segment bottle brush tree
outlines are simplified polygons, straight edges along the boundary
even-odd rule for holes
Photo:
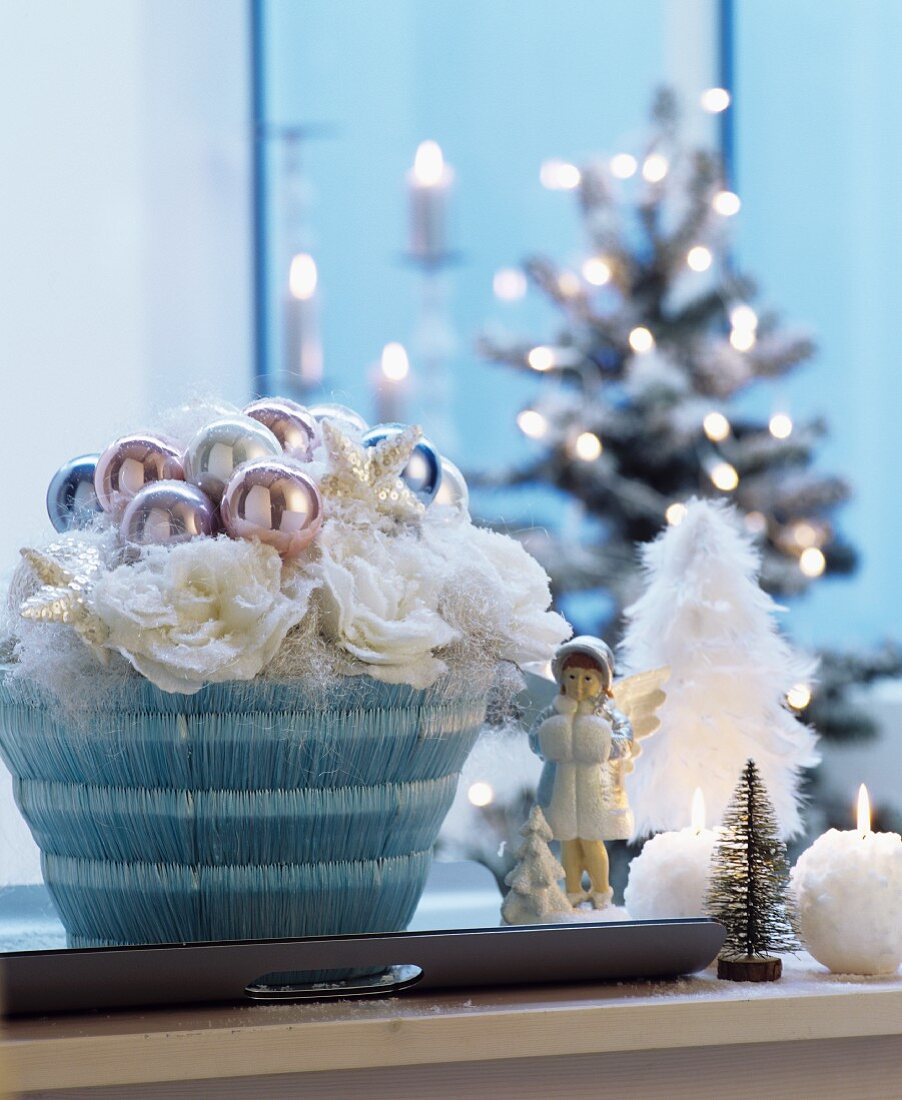
[[[789,915],[788,877],[789,871],[785,845],[780,839],[775,814],[766,789],[754,761],[750,759],[746,764],[723,821],[721,834],[712,856],[710,886],[707,901],[708,914],[726,925],[726,939],[718,960],[718,978],[739,981],[765,981],[779,979],[783,965],[776,953],[794,950],[798,943]]]

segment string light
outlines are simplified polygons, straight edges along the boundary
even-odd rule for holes
[[[776,413],[771,417],[768,425],[770,434],[776,439],[782,440],[788,438],[791,434],[793,430],[793,422],[789,415],[784,413]]]
[[[806,521],[800,521],[793,526],[792,535],[795,544],[800,547],[816,546],[820,538],[820,534],[816,528],[810,523]]]
[[[726,217],[731,217],[738,213],[741,208],[741,201],[738,195],[725,189],[716,193],[712,199],[712,206],[715,212],[720,215]]]
[[[686,506],[681,502],[674,502],[669,505],[665,512],[665,519],[670,526],[678,526],[686,516],[687,510]]]
[[[527,356],[528,365],[533,369],[539,372],[546,372],[554,366],[554,353],[551,347],[542,345],[532,348]]]
[[[826,565],[826,559],[824,554],[820,548],[813,546],[809,546],[802,551],[799,560],[799,568],[804,575],[810,578],[815,578],[820,576],[824,573]]]
[[[312,298],[315,292],[318,279],[317,266],[312,256],[306,253],[299,253],[292,258],[289,271],[289,290],[292,297],[298,300],[308,300]]]
[[[736,489],[739,483],[739,476],[735,468],[729,463],[724,460],[715,464],[710,471],[710,479],[716,488],[724,492],[730,492]]]
[[[754,330],[739,329],[733,328],[729,336],[730,343],[735,350],[742,352],[749,351],[754,345],[756,341],[756,335]]]
[[[700,101],[702,109],[709,113],[715,114],[720,113],[727,109],[730,105],[731,99],[730,93],[725,89],[720,87],[713,87],[705,90],[700,97]]]
[[[738,331],[749,332],[754,332],[757,330],[759,318],[753,308],[745,304],[741,304],[733,307],[730,313],[730,322],[733,328]]]
[[[523,272],[515,268],[503,268],[496,272],[493,278],[493,292],[498,299],[505,301],[514,301],[523,298],[527,291],[527,279]]]
[[[704,272],[711,266],[713,259],[711,251],[705,246],[698,245],[691,248],[687,255],[686,262],[690,269],[696,272]]]
[[[603,286],[609,282],[612,274],[612,270],[610,265],[607,261],[600,257],[589,257],[583,264],[581,269],[583,277],[590,285],[597,286]]]
[[[744,519],[745,525],[748,530],[754,534],[761,535],[765,534],[767,530],[767,520],[764,514],[759,511],[753,511],[747,513]]]
[[[580,281],[577,275],[569,271],[563,271],[558,275],[557,282],[559,292],[563,297],[570,298],[574,297],[580,293],[582,289]]]
[[[636,172],[638,168],[638,163],[635,157],[627,153],[621,153],[612,157],[610,164],[610,171],[615,178],[622,179],[627,179],[632,177]]]
[[[647,182],[654,183],[662,182],[669,170],[669,161],[665,156],[659,153],[651,153],[645,160],[642,167],[642,173],[643,177]]]
[[[523,434],[532,439],[540,439],[547,433],[548,423],[544,415],[534,409],[524,409],[517,415],[517,424]]]
[[[484,781],[477,781],[470,785],[467,794],[469,802],[474,806],[479,807],[483,807],[491,804],[494,799],[494,791],[491,785]]]
[[[578,187],[581,181],[581,173],[577,165],[558,159],[550,159],[542,163],[540,170],[540,183],[548,190],[572,190]]]
[[[590,462],[598,458],[601,454],[603,450],[603,445],[599,437],[593,432],[586,431],[578,435],[574,444],[574,451],[577,457],[583,461]]]
[[[808,685],[804,683],[797,683],[790,688],[786,694],[786,703],[793,709],[799,711],[804,710],[811,702],[812,694]]]
[[[630,346],[634,352],[641,354],[651,351],[655,346],[654,336],[649,329],[643,326],[637,326],[630,331],[628,339]]]
[[[703,424],[703,430],[708,439],[714,442],[721,442],[727,438],[731,431],[731,426],[729,420],[721,413],[717,411],[711,411],[704,417]]]
[[[756,332],[758,324],[758,317],[756,313],[749,305],[740,304],[733,307],[730,312],[730,320],[732,328],[729,339],[732,346],[736,350],[742,352],[750,350],[756,342]]]
[[[409,375],[409,359],[406,351],[400,343],[394,342],[384,345],[381,356],[381,372],[389,380],[395,382],[402,382]]]

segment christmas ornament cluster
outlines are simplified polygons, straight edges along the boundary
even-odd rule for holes
[[[342,404],[302,406],[284,398],[262,398],[240,410],[219,403],[185,406],[162,416],[163,429],[121,434],[101,452],[68,461],[51,480],[46,505],[57,537],[43,546],[27,548],[12,581],[0,637],[12,674],[50,687],[67,705],[86,698],[105,678],[139,673],[167,692],[192,693],[209,683],[264,677],[308,683],[313,690],[339,686],[344,677],[367,675],[382,682],[427,689],[445,674],[547,660],[570,629],[551,609],[548,576],[516,541],[470,522],[466,481],[414,425],[368,423]]]
[[[48,514],[58,533],[87,524],[98,513],[117,523],[122,542],[133,546],[170,545],[223,532],[234,538],[257,539],[273,547],[285,558],[297,557],[314,539],[322,523],[324,499],[312,472],[321,446],[344,459],[348,483],[342,488],[341,473],[329,474],[329,486],[336,496],[364,487],[373,488],[376,508],[391,515],[415,515],[434,500],[444,478],[447,501],[466,506],[466,486],[458,470],[440,456],[418,428],[389,423],[369,429],[362,417],[344,406],[327,404],[306,408],[286,398],[264,398],[249,404],[240,414],[221,416],[201,426],[183,448],[165,435],[145,432],[118,437],[100,454],[81,456],[63,465],[50,482],[47,498]]]

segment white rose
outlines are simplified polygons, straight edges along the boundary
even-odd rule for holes
[[[498,532],[466,524],[453,528],[436,526],[424,528],[424,537],[437,553],[444,554],[453,573],[448,596],[449,604],[458,606],[457,614],[451,616],[453,622],[461,620],[467,632],[488,639],[499,658],[509,660],[518,665],[549,660],[557,646],[572,633],[562,616],[549,610],[551,599],[549,578],[539,563],[515,540]]]
[[[446,664],[432,655],[433,650],[451,642],[459,635],[437,612],[442,585],[441,560],[435,561],[424,545],[411,537],[391,537],[371,527],[362,527],[333,520],[323,525],[319,539],[320,560],[310,570],[322,579],[323,630],[333,641],[367,667],[354,670],[388,683],[405,683],[417,688],[429,687],[446,669]]]
[[[261,543],[221,538],[195,540],[169,548],[152,546],[137,562],[116,568],[98,581],[92,592],[92,608],[110,630],[106,645],[117,650],[141,673],[163,690],[191,695],[207,683],[252,679],[270,662],[290,629],[305,616],[312,586],[293,583],[291,597],[282,593],[282,561],[275,550]]]

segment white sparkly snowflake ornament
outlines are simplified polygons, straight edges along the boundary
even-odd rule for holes
[[[425,512],[425,506],[402,479],[401,475],[422,435],[422,429],[413,425],[371,446],[365,446],[349,436],[334,422],[325,419],[321,425],[324,440],[329,457],[329,471],[320,481],[320,491],[325,499],[337,502],[362,502],[377,513],[403,519],[419,518]]]
[[[20,552],[41,584],[37,592],[23,601],[19,613],[26,620],[48,623],[70,624],[105,664],[110,654],[101,647],[107,636],[106,625],[89,609],[87,596],[103,567],[102,557],[97,547],[87,544],[52,544],[46,553],[25,547]]]

